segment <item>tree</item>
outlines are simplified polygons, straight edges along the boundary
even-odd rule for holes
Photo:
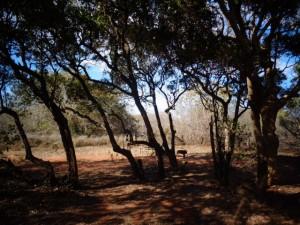
[[[42,35],[40,28],[46,25],[46,22],[52,23],[53,15],[58,16],[55,4],[48,2],[33,2],[25,4],[21,8],[18,3],[7,1],[1,1],[0,24],[1,29],[0,54],[1,64],[9,68],[9,69],[16,79],[20,81],[30,89],[35,96],[41,100],[51,113],[59,129],[62,141],[64,147],[69,168],[69,181],[75,185],[78,181],[78,172],[75,151],[68,122],[59,105],[55,100],[55,86],[49,87],[46,77],[50,74],[53,76],[58,75],[57,67],[45,53],[43,44],[40,38]],[[35,14],[42,9],[47,9],[44,14]]]
[[[233,63],[239,70],[242,76],[247,82],[248,99],[252,114],[253,127],[256,144],[257,154],[257,187],[263,193],[271,183],[276,170],[276,159],[279,143],[277,135],[275,133],[276,128],[275,124],[278,111],[286,104],[288,100],[297,95],[300,89],[300,78],[295,79],[290,86],[286,87],[281,82],[287,78],[279,66],[279,61],[288,55],[294,63],[299,57],[298,47],[300,31],[299,22],[299,1],[280,2],[278,1],[248,1],[218,0],[215,10],[219,11],[219,16],[220,20],[223,24],[220,34],[223,40],[228,40],[232,43],[229,47],[231,53],[229,56]]]
[[[215,174],[220,183],[224,185],[228,185],[232,156],[235,149],[236,138],[238,130],[238,120],[243,113],[247,110],[246,90],[246,86],[240,84],[242,78],[237,70],[229,67],[225,68],[215,63],[209,63],[211,64],[201,66],[197,65],[185,68],[184,70],[193,86],[200,96],[203,106],[212,113],[210,124],[210,138]]]
[[[114,3],[110,1],[106,1],[101,3],[95,3],[91,8],[84,4],[80,7],[76,6],[71,11],[70,17],[73,24],[68,26],[74,28],[76,23],[75,30],[71,29],[64,31],[74,37],[72,42],[66,42],[66,38],[57,39],[54,45],[49,49],[57,49],[60,42],[69,46],[61,50],[61,54],[53,53],[53,57],[57,57],[57,62],[62,68],[73,76],[81,80],[83,75],[87,80],[80,81],[84,88],[86,81],[101,85],[105,85],[113,90],[117,90],[132,98],[141,114],[147,131],[147,140],[135,140],[131,144],[143,144],[153,148],[156,153],[160,177],[164,177],[164,168],[163,155],[166,153],[169,157],[170,163],[173,167],[177,166],[175,151],[172,146],[171,149],[167,142],[165,133],[160,122],[160,116],[155,102],[156,98],[155,93],[161,83],[154,80],[154,76],[156,76],[163,63],[159,58],[149,54],[138,36],[137,30],[134,29],[138,20],[129,21],[129,18],[134,17],[135,10],[139,10],[140,5],[134,3],[130,4],[122,1]],[[153,126],[150,122],[148,114],[145,108],[144,103],[148,101],[150,96],[162,140],[162,144],[159,143],[154,132]],[[96,79],[89,72],[86,65],[86,61],[91,61],[104,63],[107,69],[106,73],[102,74]],[[89,94],[89,88],[86,87],[86,92],[93,104],[97,104],[93,96]],[[98,109],[102,117],[106,116],[102,103],[101,105],[102,109]],[[83,17],[72,17],[79,14]]]
[[[102,136],[105,132],[105,129],[101,123],[101,121],[98,121],[99,116],[98,116],[96,107],[92,104],[90,102],[81,86],[80,82],[78,80],[67,74],[62,77],[60,84],[63,86],[64,91],[65,92],[61,94],[66,98],[62,106],[65,111],[70,112],[76,117],[83,119],[83,123],[81,126],[88,124],[86,122],[93,124],[95,128],[93,132],[88,134],[96,133]],[[124,96],[118,91],[112,91],[104,85],[101,85],[90,83],[86,79],[86,82],[90,91],[95,98],[104,105],[104,106],[113,129],[116,134],[127,134],[129,129],[131,133],[135,132],[134,128],[136,122],[127,111],[126,106],[124,102]],[[120,118],[122,119],[122,123],[120,125]],[[124,127],[126,127],[127,131],[124,131]],[[78,127],[78,121],[77,124]]]
[[[299,97],[289,100],[287,104],[283,109],[282,109],[280,114],[279,115],[279,121],[280,125],[290,133],[294,138],[299,139],[300,135],[300,101]],[[300,68],[298,64],[295,68],[296,71],[295,71],[298,75],[299,77],[300,72]]]
[[[172,31],[177,34],[169,37],[164,53],[171,62],[180,66],[185,65],[205,64],[205,62],[212,60],[221,65],[225,64],[238,70],[242,78],[241,85],[247,84],[248,99],[252,114],[252,120],[257,152],[257,188],[263,193],[271,182],[276,168],[276,159],[279,142],[275,132],[276,128],[275,123],[278,111],[292,98],[297,95],[300,89],[300,79],[296,78],[288,85],[282,81],[289,79],[280,65],[283,61],[287,62],[286,68],[291,67],[299,61],[299,1],[295,0],[287,2],[269,1],[216,0],[218,1],[206,1],[199,3],[198,7],[190,8],[194,1],[171,1],[161,4],[158,16],[160,23],[156,26],[166,30],[165,33]],[[196,14],[198,10],[205,12]],[[188,14],[190,18],[186,19]]]
[[[295,98],[295,99],[290,100],[286,106],[282,111],[282,112],[279,117],[279,122],[282,127],[286,130],[297,140],[299,139],[300,135],[300,103],[299,98]]]
[[[25,159],[30,161],[35,164],[40,166],[46,169],[48,174],[47,173],[47,178],[48,182],[52,185],[56,182],[54,169],[50,162],[46,161],[45,161],[34,156],[32,153],[31,147],[25,131],[21,122],[19,115],[16,111],[12,109],[13,105],[13,99],[11,95],[7,92],[8,87],[12,85],[12,81],[13,79],[9,73],[5,68],[5,67],[1,66],[0,73],[0,80],[1,78],[0,87],[0,115],[5,114],[13,118],[20,137],[23,143],[25,150]]]

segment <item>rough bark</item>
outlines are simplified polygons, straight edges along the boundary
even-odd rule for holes
[[[160,178],[164,178],[165,176],[164,160],[163,158],[164,152],[162,148],[158,142],[157,141],[154,134],[150,121],[147,115],[146,111],[143,106],[136,91],[136,93],[134,96],[135,103],[140,112],[143,119],[144,123],[146,127],[148,139],[150,146],[151,147],[155,150],[156,158],[157,156],[158,175]]]
[[[256,145],[257,163],[257,176],[256,180],[257,190],[258,192],[263,193],[265,192],[268,186],[268,157],[267,153],[266,155],[264,138],[262,133],[261,116],[260,114],[261,102],[260,102],[263,97],[261,93],[258,89],[258,87],[253,80],[251,80],[248,75],[247,80],[248,97],[249,101],[251,110],[251,115],[253,130]]]
[[[277,113],[276,109],[272,109],[272,107],[268,107],[268,109],[264,110],[263,108],[262,113],[262,130],[264,142],[264,149],[267,155],[268,159],[268,168],[267,185],[269,186],[273,184],[274,177],[276,174],[276,165],[278,150],[279,145],[279,141],[278,137],[275,132],[276,130],[276,121]]]
[[[250,103],[251,109],[251,119],[252,117],[254,135],[256,143],[257,159],[257,188],[260,193],[264,193],[267,189],[273,182],[274,177],[276,173],[276,162],[279,144],[278,138],[275,132],[276,130],[276,120],[279,107],[276,100],[276,90],[271,89],[267,90],[269,95],[265,96],[264,97],[255,84],[252,79],[247,79],[248,95]],[[262,99],[264,99],[264,103],[262,104]]]
[[[71,184],[76,186],[78,183],[78,170],[76,157],[75,150],[72,138],[71,132],[69,128],[68,122],[59,107],[54,104],[51,104],[49,108],[58,126],[60,132],[61,138],[64,148],[65,151],[68,164],[68,177],[69,181]]]
[[[268,157],[265,151],[264,150],[264,140],[262,136],[261,131],[260,117],[255,111],[251,110],[251,116],[253,124],[253,131],[256,145],[257,163],[257,174],[256,183],[258,192],[264,193],[266,191],[268,184],[267,180],[268,178]]]

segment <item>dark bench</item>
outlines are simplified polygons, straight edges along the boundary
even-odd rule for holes
[[[184,149],[180,150],[177,150],[177,154],[179,154],[183,156],[184,159],[186,154],[187,154],[187,150],[182,150]]]

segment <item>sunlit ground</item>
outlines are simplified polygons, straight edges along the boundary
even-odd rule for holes
[[[76,149],[79,167],[80,181],[81,185],[78,190],[71,190],[65,187],[57,187],[53,189],[47,187],[21,184],[13,189],[2,188],[0,194],[0,210],[1,224],[300,224],[300,205],[299,196],[300,192],[299,165],[299,158],[294,157],[291,162],[289,157],[282,158],[280,165],[284,179],[277,178],[286,184],[272,187],[264,201],[258,201],[254,191],[254,180],[255,164],[253,159],[242,156],[237,156],[234,162],[231,184],[228,188],[220,187],[213,178],[212,167],[208,147],[185,146],[189,153],[186,159],[179,157],[180,169],[176,173],[168,170],[167,178],[162,181],[156,180],[155,156],[141,157],[137,154],[143,155],[139,148],[134,149],[134,154],[143,160],[148,180],[142,183],[132,178],[130,169],[126,160],[108,157],[109,147],[85,147]],[[66,164],[64,160],[63,150],[45,153],[40,149],[34,151],[36,155],[52,161],[59,176],[63,176],[66,172]],[[28,162],[19,161],[18,164],[23,168],[24,176],[41,173]],[[11,152],[7,156],[19,158],[22,152]]]

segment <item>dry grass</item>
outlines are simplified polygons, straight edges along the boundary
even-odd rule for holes
[[[62,146],[61,140],[59,134],[39,135],[40,134],[38,134],[29,134],[28,137],[30,144],[33,148],[39,148],[37,147],[47,148],[51,148],[55,149],[63,147]]]
[[[74,139],[75,147],[95,146],[109,145],[109,140],[108,136],[103,136],[99,137],[95,136],[87,137],[89,136],[79,136],[75,138]]]
[[[76,155],[78,160],[96,161],[105,160],[117,160],[125,158],[121,155],[112,151],[111,145],[102,145],[100,146],[92,146],[76,147]],[[54,148],[48,147],[42,146],[44,147],[34,147],[32,150],[34,155],[40,158],[51,161],[56,161],[61,160],[63,156],[65,161],[65,153],[63,148]],[[188,156],[200,153],[210,153],[210,146],[185,145],[186,146],[177,146],[177,150],[180,149],[186,149],[188,152]],[[135,146],[130,149],[135,157],[154,156],[154,151],[144,146],[140,145],[141,146]],[[24,149],[19,149],[17,150],[11,150],[2,154],[6,158],[10,158],[14,160],[20,160],[24,158]]]
[[[42,135],[36,134],[30,134],[28,135],[29,141],[32,147],[52,148],[55,149],[62,148],[61,138],[59,134]],[[90,136],[83,135],[79,136],[73,136],[73,142],[76,148],[77,147],[96,146],[109,145],[110,143],[108,136]],[[121,145],[123,141],[121,136],[117,137],[116,138],[117,140]]]

